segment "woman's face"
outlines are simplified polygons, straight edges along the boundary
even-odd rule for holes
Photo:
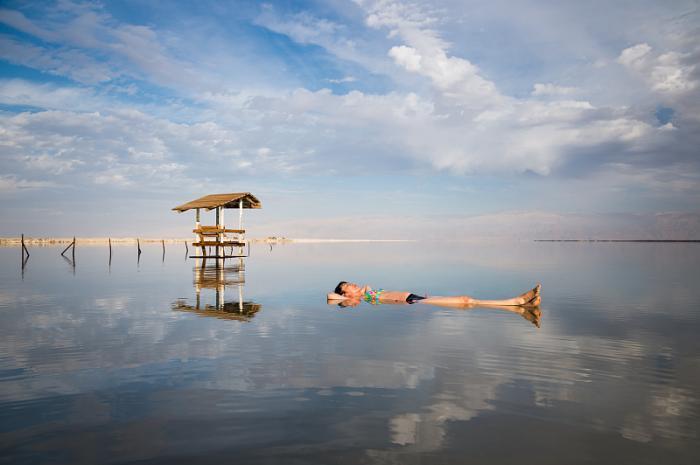
[[[356,297],[360,295],[361,293],[361,287],[354,283],[346,283],[342,286],[341,291],[342,289],[342,294],[347,297]]]

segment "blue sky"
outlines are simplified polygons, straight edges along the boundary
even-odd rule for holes
[[[185,235],[191,223],[189,216],[169,212],[170,207],[211,192],[251,191],[263,201],[264,210],[251,212],[249,229],[257,235],[360,237],[462,237],[510,230],[518,237],[547,234],[662,234],[686,237],[700,232],[700,19],[697,2],[466,1],[412,2],[359,0],[355,1],[283,2],[3,2],[0,19],[0,197],[3,207],[2,235]]]

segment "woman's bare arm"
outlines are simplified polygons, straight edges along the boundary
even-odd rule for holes
[[[331,292],[327,294],[327,300],[332,301],[340,301],[345,300],[348,298],[344,296],[333,292]]]

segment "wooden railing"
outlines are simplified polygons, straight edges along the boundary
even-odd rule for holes
[[[231,229],[214,226],[201,226],[192,230],[198,235],[198,240],[197,240],[191,244],[195,247],[202,247],[203,255],[206,255],[205,247],[244,247],[246,243],[243,237],[245,230],[239,229]],[[227,237],[227,234],[232,234],[236,237]]]

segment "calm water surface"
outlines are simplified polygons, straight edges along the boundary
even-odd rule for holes
[[[694,464],[700,461],[700,244],[519,244],[495,245],[376,243],[255,246],[243,272],[234,266],[197,268],[194,259],[185,260],[184,246],[169,245],[163,262],[160,246],[146,247],[138,264],[134,247],[116,246],[110,267],[106,247],[78,247],[75,266],[60,256],[60,248],[35,248],[22,274],[19,248],[0,248],[0,462],[17,464],[198,463],[332,464],[565,463]],[[485,298],[509,297],[543,282],[541,317],[499,310],[363,304],[349,309],[325,304],[325,294],[342,279],[432,295],[468,294]]]

